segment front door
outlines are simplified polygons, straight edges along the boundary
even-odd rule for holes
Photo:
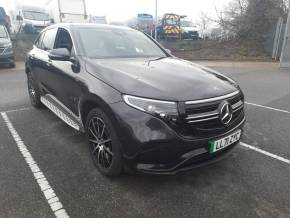
[[[53,60],[51,63],[51,72],[54,82],[54,95],[57,99],[59,101],[66,107],[76,115],[78,116],[79,114],[78,108],[80,96],[82,92],[82,82],[80,81],[79,72],[73,71],[73,65],[72,61],[62,61]],[[68,49],[71,54],[72,58],[75,58],[75,52],[71,37],[68,31],[62,28],[59,28],[57,34],[55,43],[54,48],[64,48]]]

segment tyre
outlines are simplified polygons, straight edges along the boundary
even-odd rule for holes
[[[42,108],[43,106],[43,105],[40,100],[40,93],[39,88],[38,88],[33,76],[31,72],[28,72],[27,75],[27,80],[28,90],[30,101],[32,106],[36,108]]]
[[[12,63],[10,64],[9,65],[10,68],[15,68],[15,63]]]
[[[104,111],[98,108],[94,108],[96,109],[91,110],[87,117],[85,126],[89,147],[90,152],[95,165],[99,172],[106,176],[113,177],[119,176],[122,173],[123,165],[121,147],[121,145],[114,128],[111,121],[108,117],[104,112]]]

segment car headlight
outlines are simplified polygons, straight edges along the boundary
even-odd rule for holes
[[[9,44],[5,44],[4,47],[5,48],[4,53],[9,53],[13,51],[13,47],[11,43],[7,43]]]
[[[127,95],[123,95],[124,100],[128,105],[133,107],[137,109],[154,115],[158,115],[163,118],[167,117],[168,116],[174,116],[178,115],[177,104],[176,102],[167,101],[163,101],[145,98],[143,98]]]

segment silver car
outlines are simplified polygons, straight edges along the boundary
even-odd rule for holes
[[[0,64],[7,64],[11,67],[15,67],[15,62],[13,48],[11,40],[8,32],[5,26],[0,25]]]

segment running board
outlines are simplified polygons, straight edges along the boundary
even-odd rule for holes
[[[62,120],[67,124],[76,130],[80,131],[80,125],[72,119],[65,113],[60,109],[53,103],[45,97],[41,96],[40,101],[49,109]]]

